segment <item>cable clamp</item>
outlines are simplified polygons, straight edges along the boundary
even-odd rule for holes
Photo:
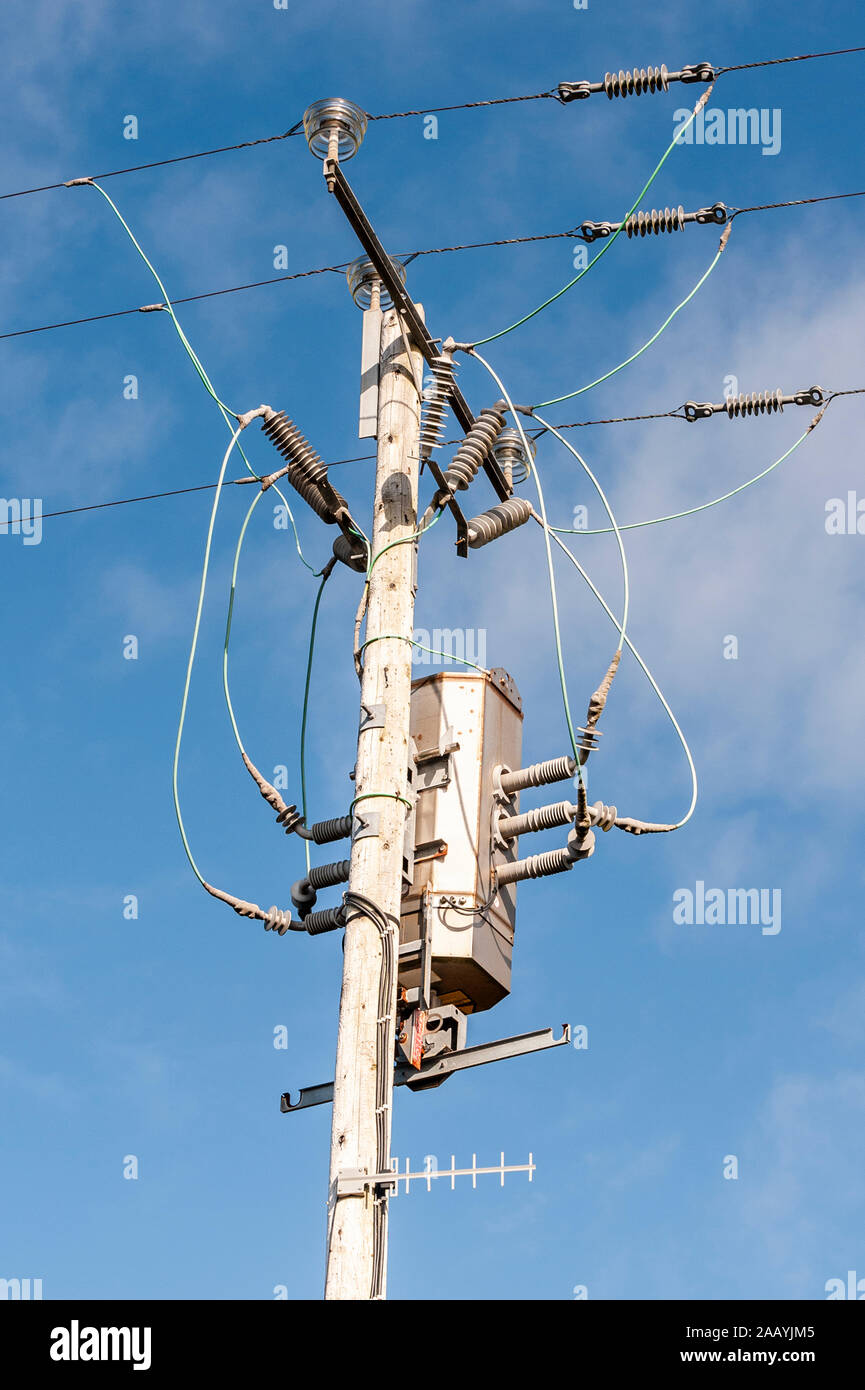
[[[684,416],[687,421],[693,422],[699,419],[703,419],[710,418],[714,412],[712,403],[706,402],[702,402],[686,401],[683,406]]]
[[[591,96],[591,83],[587,81],[579,81],[577,82],[561,82],[556,89],[556,97],[563,105],[575,100],[586,99]]]
[[[245,429],[253,420],[264,416],[272,409],[268,406],[263,404],[256,408],[236,417],[241,429]]]
[[[696,64],[683,66],[679,74],[679,80],[684,84],[700,82],[712,82],[718,74],[716,69],[710,62],[704,61]]]
[[[64,183],[64,186],[69,187],[88,185],[93,183],[92,177],[88,176],[86,177],[81,177],[73,179]]]
[[[723,202],[717,202],[709,207],[705,207],[697,211],[696,216],[696,221],[700,224],[714,223],[718,225],[722,225],[726,222],[729,210]]]

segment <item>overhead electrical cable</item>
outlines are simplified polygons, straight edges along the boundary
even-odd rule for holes
[[[642,521],[630,523],[620,523],[618,529],[622,531],[655,525],[692,515],[709,509],[741,493],[764,478],[788,458],[798,448],[817,426],[831,402],[831,397],[824,405],[805,430],[784,453],[767,467],[744,483],[718,497],[694,507],[675,513]],[[550,527],[554,531],[563,534],[606,534],[613,528],[608,527],[593,529]]]
[[[164,307],[169,314],[173,326],[203,385],[218,407],[229,429],[233,429],[232,420],[239,420],[240,416],[224,403],[217,394],[201,361],[191,345],[178,319],[162,280],[112,199],[94,180],[85,180],[86,184],[96,189],[111,208],[139,255],[157,283],[164,299]],[[293,531],[296,548],[302,563],[312,572],[312,568],[304,557],[293,513],[286,498],[278,486],[272,484],[285,509]],[[252,466],[242,447],[237,446],[251,477],[260,482],[262,478]]]
[[[695,763],[689,746],[682,730],[670,706],[661,691],[651,672],[630,638],[625,635],[624,642],[642,669],[672,723],[684,751],[688,763],[691,780],[691,800],[686,814],[672,828],[681,828],[691,819],[697,803],[698,795],[698,781]],[[575,566],[603,608],[612,623],[621,633],[621,627],[613,612],[577,558],[559,536],[552,533],[552,528],[546,527],[541,517],[536,515],[535,519]]]
[[[406,265],[413,260],[424,256],[448,254],[471,250],[515,246],[576,237],[581,229],[577,226],[562,231],[518,237],[502,238],[438,247],[421,249],[396,257]],[[343,274],[349,263],[338,263],[186,296],[173,298],[172,305],[176,306],[330,273]],[[115,311],[0,333],[0,341],[127,316],[166,310],[165,304],[159,303]],[[810,205],[865,196],[865,190],[820,196],[741,208],[729,207],[729,222],[746,213]]]
[[[727,244],[728,239],[725,233],[718,250],[708,267],[689,293],[671,312],[652,336],[638,349],[612,369],[585,385],[573,391],[540,403],[534,410],[557,404],[580,395],[609,379],[634,361],[653,345],[681,310],[692,300],[716,266]]]
[[[566,723],[574,757],[576,773],[581,796],[586,794],[578,742],[571,712],[564,662],[554,570],[549,538],[545,530],[545,537],[551,605],[558,670]],[[543,490],[536,464],[520,416],[516,410],[501,379],[488,361],[473,346],[468,352],[484,366],[499,388],[506,403],[520,435],[527,462],[537,489],[542,514],[546,527],[546,510]],[[623,630],[626,624],[629,593],[627,563],[623,544],[619,535],[619,546],[623,569],[624,601]],[[618,534],[617,524],[603,491],[588,467],[584,463],[587,472],[595,485],[612,523]]]
[[[157,500],[214,489],[218,484],[209,483],[201,485],[80,506],[42,513],[41,520],[107,509],[144,501]],[[603,426],[616,423],[666,419],[687,420],[680,407],[676,410],[610,418],[562,423],[557,421],[556,427],[559,431],[594,426]],[[826,403],[837,398],[865,394],[865,387],[826,392]],[[374,460],[376,455],[365,455],[342,459],[332,460],[328,466]],[[256,479],[247,476],[226,481],[224,486],[241,485],[251,485]],[[536,441],[548,431],[544,427],[528,435]],[[0,521],[0,528],[15,525],[14,521]],[[459,444],[459,440],[446,441],[452,444]],[[621,525],[619,529],[628,529],[628,525]],[[392,544],[405,543],[401,541]]]
[[[95,174],[93,178],[104,179],[153,169],[284,141],[300,134],[304,123],[300,120],[285,132],[240,142]],[[502,98],[483,99],[441,106],[433,106],[388,113],[365,113],[368,121],[404,119],[432,114],[509,105],[537,100],[554,99],[562,101],[557,88],[548,91]],[[846,48],[716,67],[714,71],[714,80],[728,73],[851,54],[865,51],[864,45]],[[79,180],[65,180],[0,194],[0,201],[68,187]]]
[[[707,101],[712,89],[711,84],[705,90],[695,105],[688,120],[679,129],[621,221],[617,229],[603,242],[600,250],[575,277],[534,309],[506,327],[486,337],[475,340],[474,346],[483,346],[502,337],[529,321],[555,302],[578,283],[612,246],[625,228],[630,217],[637,209],[642,199],[675,147],[680,143],[683,135]]]

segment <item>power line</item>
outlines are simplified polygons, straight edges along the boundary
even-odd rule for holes
[[[331,272],[340,273],[346,269],[348,263],[338,265],[321,267],[257,282],[253,282],[181,298],[172,298],[172,304],[182,304],[247,290],[253,288],[276,284]],[[33,334],[69,326],[73,326],[151,311],[162,310],[165,306],[160,303],[101,314],[68,321],[62,321],[37,327],[0,334],[0,340]]]
[[[734,65],[717,68],[716,76],[735,71],[741,71],[770,66],[842,55],[865,51],[865,45],[842,49],[819,52]]]
[[[586,420],[556,425],[557,429],[564,430],[597,425],[605,425],[616,423],[668,418],[679,419],[687,421],[688,417],[684,413],[684,407],[680,406],[674,410],[669,411],[623,417],[613,417],[595,420]],[[825,396],[825,405],[837,397],[865,394],[865,387],[845,390],[826,391]],[[538,440],[546,431],[542,429],[532,436]]]
[[[78,514],[141,502],[161,499],[216,489],[217,484],[210,483],[183,488],[69,508],[42,514],[41,520],[67,515]],[[556,424],[555,429],[564,430],[626,422],[638,422],[666,418],[687,420],[680,406],[677,410]],[[368,454],[329,461],[328,467],[375,460],[376,454]],[[827,392],[826,403],[837,397],[865,394],[865,387]],[[231,481],[227,485],[246,485],[256,482],[256,478],[245,476]],[[545,428],[530,435],[536,440],[546,433]],[[16,523],[10,521],[0,522],[0,529]],[[456,440],[443,441],[447,445],[457,445],[462,441]]]
[[[95,504],[89,504],[42,514],[41,519],[68,515],[115,507],[145,501],[160,499],[216,489],[216,482],[121,499]],[[330,460],[329,466],[334,466],[375,459],[375,454]],[[246,476],[229,481],[228,485],[250,484],[259,481],[255,476]],[[0,521],[0,527],[12,525],[16,523]]]
[[[292,138],[301,132],[303,122],[299,121],[286,132],[256,139],[118,169],[89,176],[94,179],[105,179],[249,148]],[[481,100],[445,106],[398,112],[376,114],[366,113],[368,121],[392,120],[421,115],[502,105],[554,97],[555,91],[520,96]],[[67,180],[50,184],[32,187],[0,195],[0,200],[15,198],[45,191],[50,191],[68,186]]]
[[[496,239],[416,250],[402,257],[405,265],[418,257],[453,253],[475,249],[486,249],[538,243],[556,239],[568,239],[577,235],[580,229],[578,224],[575,228],[544,234]],[[171,300],[174,305],[189,303],[330,273],[341,274],[349,267],[349,262],[329,265],[179,298]],[[47,324],[0,334],[1,341],[71,326],[77,326],[160,309],[163,305],[148,305]],[[742,214],[759,211],[794,207],[865,196],[865,190],[861,190],[742,208],[730,208],[730,221]]]
[[[302,131],[302,120],[285,132],[210,149],[104,172],[89,176],[96,179],[104,179],[166,166],[281,141],[294,137]],[[378,114],[366,113],[368,121],[395,120],[425,115],[506,105],[549,98],[560,100],[557,89],[511,97],[477,100],[449,105]],[[720,67],[715,69],[715,78],[727,73],[790,63],[844,55],[865,51],[865,45],[853,47]],[[68,181],[59,182],[22,189],[0,195],[0,201],[67,187]]]
[[[173,305],[189,303],[211,298],[315,276],[329,272],[341,273],[348,268],[349,262],[311,269],[180,298],[172,298]],[[576,233],[571,229],[565,231],[531,236],[493,240],[442,247],[421,249],[408,254],[404,259],[405,263],[422,256],[529,243],[571,237]],[[127,309],[0,334],[2,340],[139,313],[162,309],[161,303]]]
[[[680,408],[673,411],[660,412],[622,417],[613,417],[602,419],[588,420],[556,425],[559,430],[599,425],[606,425],[615,423],[650,420],[668,418],[672,418],[685,420],[686,418]],[[541,437],[547,430],[543,429],[533,436],[536,439]]]
[[[786,208],[842,199],[855,198],[865,196],[865,190],[829,195],[824,195],[819,197],[799,199],[735,209],[731,211],[730,222],[736,217],[745,213],[782,208]]]
[[[556,90],[551,90],[533,94],[493,99],[477,100],[458,104],[416,109],[378,115],[366,115],[369,121],[397,119],[462,110],[504,105],[549,98],[557,98]]]
[[[90,176],[96,179],[103,179],[178,163],[283,140],[289,138],[300,132],[302,122],[285,133],[202,151],[105,172]],[[0,195],[0,200],[10,199],[69,186],[66,181],[38,186]]]

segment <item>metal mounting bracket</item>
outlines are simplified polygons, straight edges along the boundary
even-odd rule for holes
[[[351,838],[353,842],[370,837],[378,837],[379,833],[380,817],[380,812],[365,812],[361,814],[356,811],[353,818]]]
[[[458,557],[467,558],[468,552],[468,543],[467,522],[461,509],[449,487],[441,470],[436,460],[430,455],[425,460],[439,489],[441,500],[444,500],[456,522],[457,538],[456,546]]]
[[[394,1071],[394,1085],[408,1085],[410,1089],[418,1090],[437,1085],[453,1072],[501,1060],[568,1044],[571,1036],[569,1024],[564,1024],[562,1035],[556,1039],[551,1028],[479,1045],[436,1057],[418,1070],[404,1062],[398,1063]],[[333,1101],[333,1082],[301,1090],[297,1101],[292,1103],[290,1093],[283,1093],[280,1103],[281,1113],[288,1113]]]
[[[361,705],[361,716],[359,727],[359,732],[385,727],[386,706],[382,703],[371,705]]]
[[[336,1189],[337,1197],[356,1196],[365,1197],[375,1189],[384,1189],[394,1194],[398,1187],[395,1174],[392,1170],[387,1172],[370,1174],[353,1169],[343,1169],[337,1174]]]
[[[416,790],[418,794],[431,790],[447,786],[451,782],[450,767],[450,754],[439,755],[435,754],[427,758],[418,768]]]
[[[419,314],[413,301],[394,270],[389,257],[349,184],[341,167],[336,161],[329,160],[327,173],[331,189],[393,302],[407,324],[408,331],[427,362],[432,363],[438,355],[439,349]],[[483,462],[483,468],[500,500],[506,500],[513,492],[498,463],[491,455]],[[462,429],[467,433],[474,423],[475,418],[460,389],[456,386],[451,397],[452,410]]]
[[[448,725],[441,740],[436,747],[430,747],[420,751],[415,744],[414,753],[415,764],[419,766],[428,761],[459,750],[460,746],[459,741],[454,737],[453,725]]]

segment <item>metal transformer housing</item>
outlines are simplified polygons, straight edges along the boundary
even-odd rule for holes
[[[401,907],[399,984],[408,989],[419,987],[423,978],[422,942],[427,941],[430,993],[435,1004],[452,1004],[466,1014],[491,1008],[510,992],[517,886],[504,886],[489,907],[491,867],[518,858],[516,840],[499,849],[494,840],[494,816],[500,805],[495,798],[494,771],[500,767],[515,768],[521,766],[522,714],[521,699],[511,678],[499,668],[488,673],[441,672],[416,680],[412,686],[411,729],[415,755],[415,851],[413,879]],[[516,797],[505,806],[516,809]]]

